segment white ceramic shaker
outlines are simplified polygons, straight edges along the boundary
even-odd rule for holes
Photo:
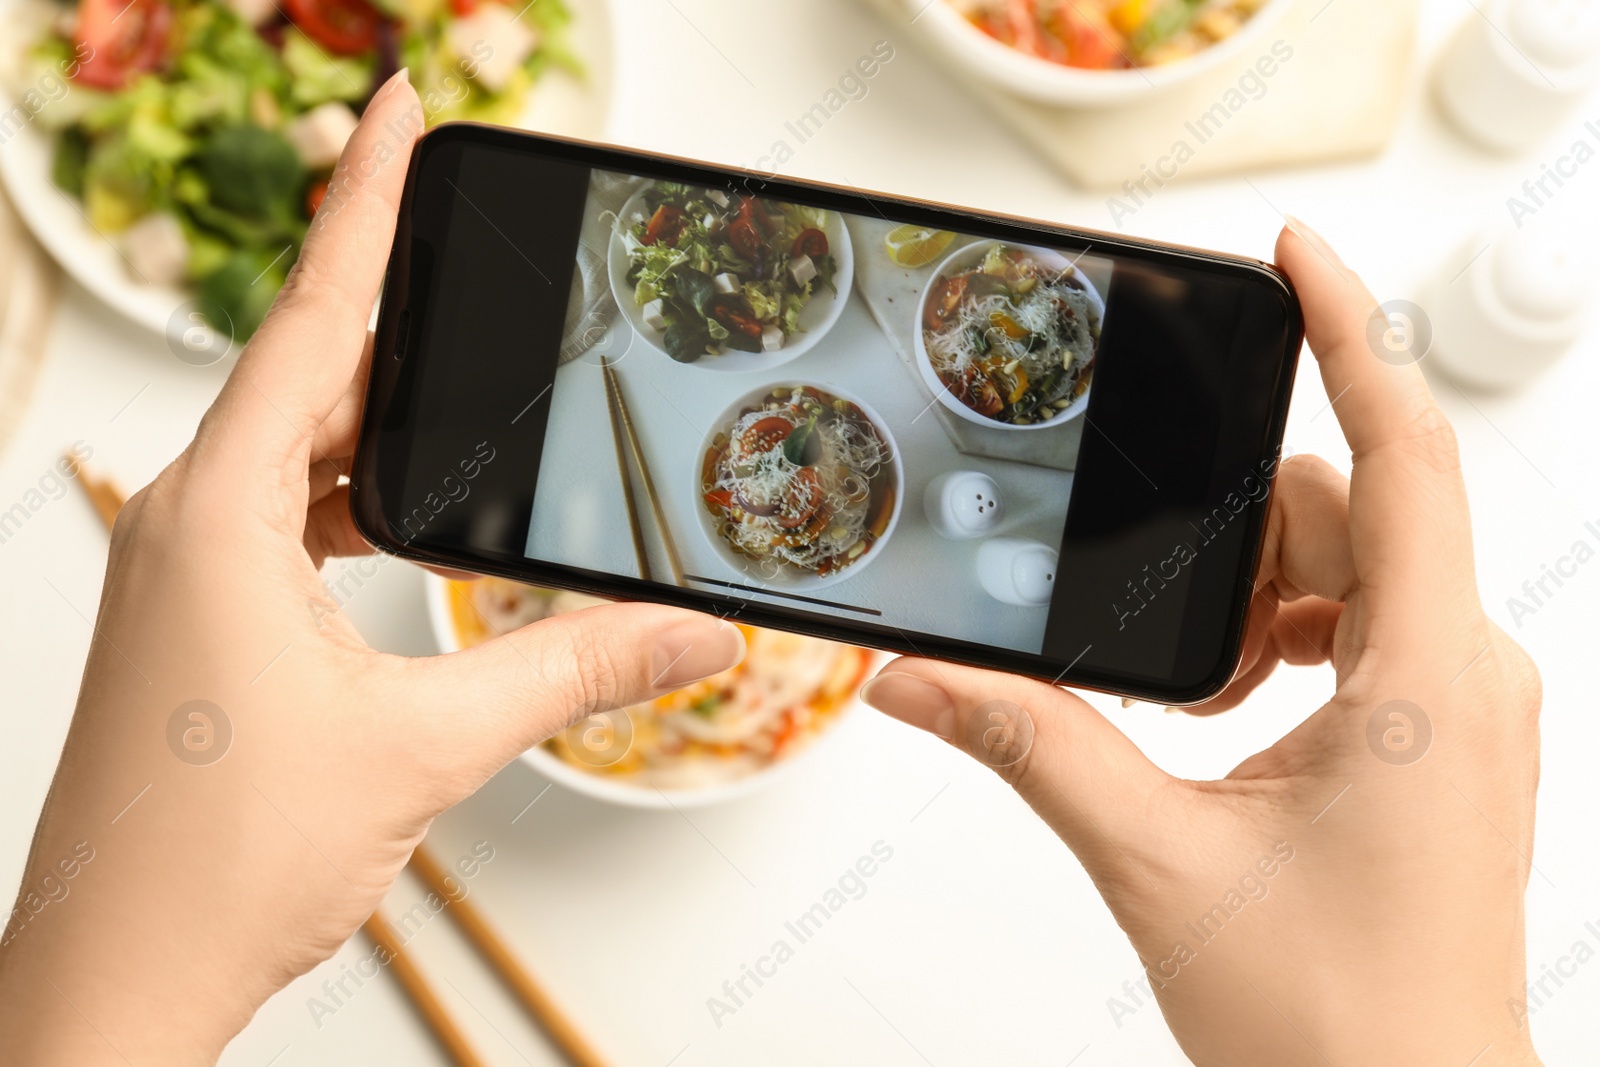
[[[1435,89],[1440,106],[1462,131],[1492,150],[1514,152],[1533,147],[1555,132],[1600,74],[1600,0],[1489,0],[1464,16],[1460,27],[1441,55],[1435,69]]]
[[[1477,235],[1465,244],[1439,271],[1426,303],[1433,330],[1433,343],[1428,359],[1446,373],[1465,384],[1491,390],[1507,390],[1523,384],[1555,361],[1584,330],[1589,304],[1596,287],[1596,259],[1585,228],[1555,225],[1534,225],[1495,236]]]
[[[1005,507],[998,484],[988,475],[976,470],[957,470],[940,474],[930,481],[923,495],[924,512],[932,528],[944,537],[955,540],[965,540],[987,535],[995,531],[1004,518]]]
[[[1040,542],[1012,537],[996,537],[985,541],[979,548],[977,555],[977,572],[980,583],[989,594],[1001,602],[1017,606],[1041,606],[1049,603],[1057,570],[1058,556],[1056,550]]]

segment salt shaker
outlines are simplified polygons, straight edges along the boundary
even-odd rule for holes
[[[1600,6],[1590,0],[1490,0],[1475,14],[1468,14],[1436,65],[1435,88],[1442,109],[1462,131],[1491,149],[1510,153],[1536,145],[1553,133],[1600,75]]]
[[[957,470],[940,474],[930,481],[923,495],[924,512],[932,528],[944,537],[955,540],[971,539],[992,533],[1004,518],[1005,508],[998,484],[988,475],[976,470]]]
[[[1434,336],[1429,359],[1452,377],[1481,389],[1504,390],[1525,382],[1558,358],[1582,334],[1595,281],[1595,262],[1582,228],[1552,224],[1532,226],[1496,236],[1481,234],[1469,241],[1442,267],[1426,301]]]
[[[1049,603],[1058,562],[1056,550],[1040,542],[1012,537],[996,537],[985,541],[979,548],[977,555],[977,573],[981,586],[998,601],[1015,606],[1041,606]]]

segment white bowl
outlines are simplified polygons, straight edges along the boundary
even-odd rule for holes
[[[769,371],[793,360],[816,346],[838,319],[848,301],[853,279],[853,251],[850,235],[839,212],[829,210],[824,231],[837,266],[832,291],[820,284],[814,287],[812,298],[801,311],[798,320],[803,332],[775,352],[749,352],[730,350],[720,355],[706,355],[684,366],[724,372]],[[608,245],[608,273],[613,296],[626,321],[642,341],[664,358],[671,359],[663,347],[662,334],[646,325],[641,308],[634,299],[634,286],[626,279],[631,262],[621,232],[654,183],[646,183],[622,205]]]
[[[1082,107],[1113,105],[1152,95],[1188,80],[1236,56],[1275,21],[1294,0],[1269,0],[1231,36],[1182,60],[1163,65],[1104,71],[1070,67],[1027,55],[989,36],[956,11],[947,0],[915,0],[914,5],[922,11],[914,20],[923,33],[944,56],[977,77],[1001,89],[1048,104]]]
[[[835,386],[805,380],[784,379],[770,382],[745,394],[728,406],[712,424],[695,455],[693,465],[693,498],[699,526],[706,539],[734,576],[787,592],[803,593],[832,585],[858,573],[882,553],[897,526],[905,496],[905,471],[898,447],[885,422],[869,405],[854,395]],[[704,457],[717,433],[725,431],[744,408],[761,403],[774,388],[809,386],[829,395],[854,403],[873,425],[890,450],[890,465],[894,481],[895,497],[889,519],[882,535],[852,564],[826,576],[794,575],[784,571],[778,577],[767,578],[750,573],[751,560],[735,551],[717,532],[715,519],[701,500],[704,490],[701,478]]]
[[[658,810],[696,808],[731,801],[753,794],[790,774],[795,766],[812,759],[819,748],[836,743],[831,739],[844,728],[860,701],[852,697],[835,715],[835,719],[798,750],[743,777],[725,782],[689,789],[665,789],[634,783],[623,777],[598,775],[576,768],[540,744],[524,752],[519,758],[542,776],[574,792],[619,806]],[[449,580],[431,572],[426,575],[426,600],[430,624],[441,653],[458,652],[463,648],[452,617],[449,600]],[[876,654],[870,663],[879,664],[885,657]]]
[[[941,262],[928,281],[918,302],[914,330],[914,347],[918,371],[938,402],[959,416],[978,425],[1006,431],[1032,431],[1058,426],[1081,415],[1087,407],[1091,389],[1087,389],[1067,407],[1045,422],[1022,425],[1006,423],[985,416],[963,403],[939,378],[933,367],[925,342],[924,314],[929,295],[940,280],[981,263],[990,249],[998,245],[1023,250],[1035,259],[1058,270],[1072,265],[1071,259],[1052,249],[1004,241],[980,241],[960,248]],[[1080,269],[1076,273],[1103,325],[1105,316],[1104,298],[1093,283]]]

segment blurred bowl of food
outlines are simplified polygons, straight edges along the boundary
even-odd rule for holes
[[[330,185],[336,161],[371,96],[396,69],[407,68],[428,125],[458,118],[512,124],[570,136],[600,137],[609,105],[613,39],[605,0],[547,0],[524,7],[471,0],[286,0],[0,0],[0,110],[21,120],[0,130],[0,183],[40,242],[80,284],[130,319],[162,333],[185,362],[208,364],[241,347],[270,307],[323,200],[351,195],[361,176]],[[404,129],[384,137],[390,149]]]
[[[544,776],[576,792],[622,806],[646,808],[696,807],[737,799],[769,784],[817,752],[838,729],[871,665],[871,654],[863,649],[811,637],[741,626],[749,649],[742,664],[644,704],[588,717],[523,754],[523,760]],[[458,651],[551,616],[605,602],[595,597],[528,586],[495,577],[462,582],[429,574],[427,591],[430,620],[441,651]]]
[[[923,32],[947,59],[997,88],[1043,103],[1080,107],[1116,104],[1151,95],[1235,58],[1270,26],[1293,0],[1012,0],[916,0],[921,12],[916,19]]]

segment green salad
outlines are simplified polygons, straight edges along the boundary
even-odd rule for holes
[[[646,190],[632,218],[620,220],[619,229],[630,259],[628,277],[647,327],[659,335],[662,348],[676,361],[689,362],[730,351],[771,352],[781,348],[802,331],[798,319],[820,283],[833,292],[837,264],[826,235],[828,212],[795,204],[660,181]]]
[[[552,66],[580,72],[564,38],[571,16],[561,0],[512,5],[489,0],[82,0],[56,20],[56,29],[34,45],[32,60],[68,76],[74,90],[40,115],[58,137],[52,176],[57,186],[80,200],[89,223],[117,244],[135,275],[152,284],[192,284],[211,311],[212,325],[242,340],[256,330],[294,261],[342,149],[371,94],[401,66],[408,67],[428,124],[453,119],[515,121],[534,82]]]

